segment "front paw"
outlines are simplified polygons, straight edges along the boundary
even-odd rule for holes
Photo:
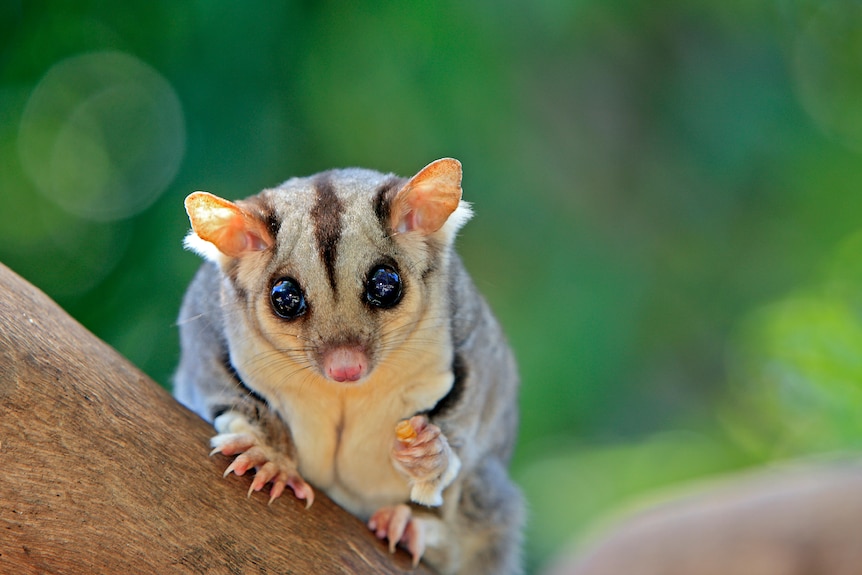
[[[302,478],[297,471],[296,466],[290,459],[273,449],[251,432],[221,433],[211,439],[212,450],[210,454],[221,453],[227,456],[238,455],[224,471],[224,477],[232,472],[238,476],[242,476],[250,469],[255,469],[255,474],[248,492],[249,497],[254,491],[261,491],[267,483],[271,483],[269,504],[270,504],[284,492],[287,487],[291,488],[297,498],[306,501],[306,508],[310,507],[314,499],[314,491]]]
[[[430,423],[425,415],[417,415],[406,421],[401,421],[395,430],[396,439],[391,450],[391,456],[396,467],[409,478],[411,486],[411,500],[427,506],[438,506],[442,504],[442,492],[454,479],[460,468],[460,460],[451,448],[447,439],[438,426]]]

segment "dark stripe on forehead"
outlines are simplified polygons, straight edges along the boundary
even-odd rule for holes
[[[377,190],[374,197],[373,202],[374,211],[381,227],[387,235],[391,232],[390,208],[392,199],[397,192],[405,183],[404,179],[393,176],[385,181]]]
[[[336,292],[336,278],[335,267],[337,256],[337,247],[341,236],[343,205],[337,196],[328,174],[322,174],[315,179],[313,183],[316,193],[316,200],[310,214],[314,225],[314,235],[320,257],[326,270],[328,280],[333,292]]]
[[[280,230],[281,223],[276,215],[274,210],[270,210],[265,214],[265,218],[266,226],[275,242]]]

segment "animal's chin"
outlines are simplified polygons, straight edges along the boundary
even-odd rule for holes
[[[368,355],[362,347],[353,345],[341,345],[326,350],[322,355],[320,366],[324,376],[332,381],[349,384],[359,382],[370,372],[370,361]]]

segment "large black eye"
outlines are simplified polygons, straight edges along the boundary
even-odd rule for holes
[[[307,309],[304,293],[296,280],[289,278],[281,278],[275,282],[271,290],[270,297],[273,309],[277,315],[285,319],[293,319],[298,317],[305,313]]]
[[[391,308],[400,301],[402,293],[402,283],[399,274],[392,267],[385,265],[380,265],[371,269],[367,280],[365,296],[367,302],[372,305],[382,308]]]

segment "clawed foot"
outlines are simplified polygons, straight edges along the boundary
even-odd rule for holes
[[[398,505],[383,507],[373,514],[368,523],[368,527],[374,532],[378,539],[388,539],[390,553],[394,553],[397,544],[405,548],[411,555],[414,567],[417,566],[425,550],[425,530],[421,520],[412,517],[411,508],[403,503]]]
[[[289,486],[297,498],[306,501],[306,509],[312,505],[314,498],[314,492],[310,485],[304,481],[298,473],[295,464],[263,443],[253,433],[221,433],[211,439],[212,450],[210,455],[221,453],[227,456],[238,455],[223,473],[225,477],[232,472],[238,476],[242,476],[250,469],[255,468],[255,475],[248,492],[249,498],[253,492],[262,490],[266,484],[271,483],[269,505],[282,494]]]
[[[437,506],[442,505],[442,492],[452,481],[460,469],[460,460],[452,450],[445,436],[437,425],[431,424],[425,415],[416,415],[408,421],[414,432],[412,434],[396,428],[396,438],[391,453],[395,465],[411,480],[411,500],[424,505]]]

